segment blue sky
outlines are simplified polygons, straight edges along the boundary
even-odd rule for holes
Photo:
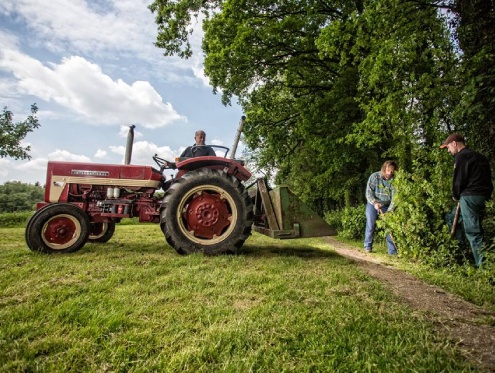
[[[231,147],[242,115],[241,108],[234,103],[229,108],[222,105],[220,95],[214,95],[203,72],[202,53],[200,49],[202,33],[200,24],[196,24],[192,40],[195,52],[189,60],[163,56],[163,51],[153,45],[157,34],[153,16],[147,7],[152,0],[1,0],[0,7],[0,104],[14,113],[14,122],[22,121],[29,115],[31,104],[36,103],[39,109],[37,114],[41,127],[29,134],[23,142],[23,146],[31,145],[31,160],[17,161],[10,158],[0,158],[0,184],[14,179],[27,183],[45,183],[46,162],[50,160],[123,164],[128,127],[136,124],[132,164],[153,165],[152,157],[155,153],[166,159],[172,160],[187,146],[192,144],[195,130],[202,129],[207,133],[206,143]]]

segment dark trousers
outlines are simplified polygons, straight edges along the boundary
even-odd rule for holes
[[[461,196],[460,201],[460,215],[455,236],[457,240],[462,241],[462,234],[459,228],[462,226],[464,233],[473,253],[475,264],[478,268],[481,265],[484,257],[483,248],[483,236],[482,221],[486,207],[486,197],[482,196]],[[455,207],[452,212],[447,215],[447,221],[452,228],[455,212]]]

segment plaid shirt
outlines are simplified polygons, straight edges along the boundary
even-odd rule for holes
[[[388,206],[388,210],[392,210],[394,206],[392,200],[395,193],[395,189],[392,184],[393,178],[386,180],[382,179],[381,170],[372,174],[371,175],[368,180],[366,190],[366,198],[369,203],[373,204],[376,202],[380,203],[385,206]]]

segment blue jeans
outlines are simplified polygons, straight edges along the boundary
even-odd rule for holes
[[[371,250],[373,243],[373,237],[379,212],[375,209],[373,205],[368,202],[366,205],[366,224],[364,246],[365,250]],[[387,246],[388,254],[393,255],[397,255],[397,250],[395,245],[392,239],[389,234],[386,234],[386,242]],[[388,206],[383,206],[381,210],[385,213],[388,209]]]

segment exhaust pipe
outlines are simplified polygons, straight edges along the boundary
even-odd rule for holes
[[[238,144],[240,139],[240,135],[241,135],[244,123],[244,122],[246,118],[247,117],[243,116],[241,118],[234,142],[233,146],[232,147],[232,151],[230,157],[230,159],[235,159],[235,155]]]
[[[130,127],[129,125],[129,131],[128,133],[126,147],[124,165],[129,165],[131,161],[132,151],[133,148],[134,132],[135,125],[131,125]]]

